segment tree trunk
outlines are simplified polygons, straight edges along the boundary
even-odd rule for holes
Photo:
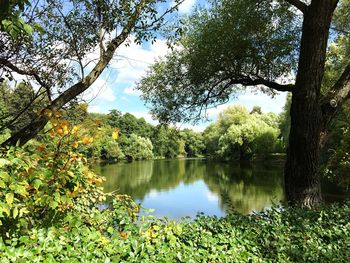
[[[324,68],[329,29],[334,10],[338,1],[334,0],[314,0],[307,8],[304,13],[299,62],[295,86],[292,96],[291,113],[291,125],[285,170],[285,186],[287,201],[293,205],[299,205],[314,206],[322,203],[319,166],[320,148],[320,136],[323,126],[323,120],[320,102],[320,95],[321,85],[324,73]]]

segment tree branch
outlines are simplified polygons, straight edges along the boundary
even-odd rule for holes
[[[9,61],[5,59],[1,58],[0,59],[0,65],[2,65],[21,75],[32,76],[42,87],[47,88],[49,87],[41,80],[41,79],[37,73],[33,71],[29,71],[21,69],[14,65]]]
[[[254,79],[249,76],[241,76],[243,77],[236,78],[232,78],[230,84],[240,84],[244,86],[252,86],[263,85],[269,88],[277,91],[286,92],[292,92],[293,90],[294,84],[281,84],[271,81],[265,79],[260,77],[258,77]]]
[[[339,110],[344,102],[350,98],[350,63],[349,63],[338,80],[331,89],[322,99],[321,109],[322,109],[324,120],[324,126],[326,129],[330,122]]]
[[[305,13],[308,7],[308,5],[307,5],[303,2],[299,0],[284,0],[289,3],[298,9],[303,13]]]
[[[147,25],[147,28],[151,28],[155,26],[155,24],[159,22],[168,14],[172,12],[178,8],[185,0],[181,0],[172,7],[166,10],[162,15],[157,18],[158,19],[153,20],[151,24]],[[135,29],[140,29],[140,27],[135,27]]]

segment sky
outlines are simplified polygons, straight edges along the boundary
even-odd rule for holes
[[[84,100],[89,102],[88,112],[107,113],[114,108],[124,113],[128,112],[139,118],[143,117],[148,123],[157,124],[157,121],[153,120],[149,113],[149,109],[140,98],[141,93],[134,89],[135,83],[141,79],[145,74],[149,66],[153,64],[157,59],[167,54],[169,50],[164,40],[159,39],[152,45],[148,43],[138,45],[133,42],[131,37],[129,46],[122,45],[117,51],[115,57],[108,67],[93,85],[83,96]],[[285,103],[286,93],[281,93],[273,98],[261,93],[255,94],[247,92],[238,96],[238,98],[230,101],[226,104],[208,110],[208,119],[215,122],[217,114],[230,105],[237,104],[243,105],[250,109],[254,106],[260,106],[263,112],[273,112],[277,113],[281,112]],[[196,4],[196,0],[187,0],[179,6],[179,10],[180,14],[189,14]],[[211,123],[209,121],[198,124],[194,126],[190,124],[178,124],[177,126],[181,128],[191,128],[197,131],[202,131]]]

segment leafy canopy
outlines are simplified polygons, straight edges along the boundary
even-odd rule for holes
[[[139,82],[138,87],[143,93],[144,100],[152,106],[152,111],[154,115],[164,121],[171,121],[190,120],[193,114],[200,110],[198,117],[206,107],[226,102],[236,92],[240,90],[235,84],[250,85],[265,84],[288,75],[296,67],[296,63],[300,23],[297,16],[284,1],[269,1],[241,0],[227,1],[213,1],[211,8],[198,10],[184,22],[185,26],[185,33],[176,41],[177,49],[151,67],[146,77]],[[258,89],[271,93],[270,89],[259,87]]]

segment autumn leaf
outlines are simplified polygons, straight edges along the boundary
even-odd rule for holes
[[[112,134],[112,138],[116,140],[119,138],[119,129],[116,129]]]
[[[82,139],[82,143],[86,145],[91,144],[93,142],[93,138],[88,136],[86,136]]]

